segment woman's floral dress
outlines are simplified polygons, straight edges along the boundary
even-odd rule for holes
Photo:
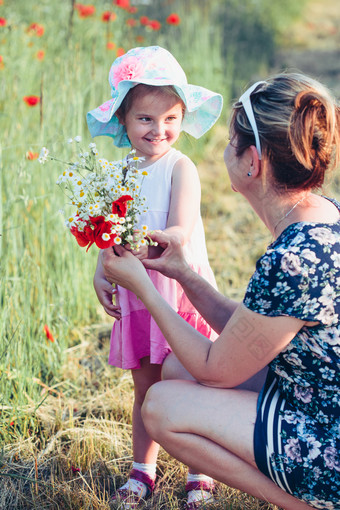
[[[302,222],[290,225],[267,250],[257,263],[256,270],[251,279],[243,303],[254,312],[273,317],[282,315],[295,317],[305,321],[319,323],[313,327],[303,327],[284,350],[270,364],[266,382],[259,398],[254,437],[255,458],[259,469],[283,489],[316,509],[340,509],[340,394],[339,390],[340,346],[340,221],[333,224]],[[332,201],[340,210],[340,203],[332,199]]]

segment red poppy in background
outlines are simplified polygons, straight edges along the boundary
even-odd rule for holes
[[[39,50],[38,52],[37,50],[36,57],[37,59],[41,61],[44,59],[45,55],[45,51],[43,50]]]
[[[40,101],[40,97],[38,96],[32,95],[30,96],[24,96],[23,100],[25,101],[28,106],[36,106]]]
[[[45,323],[44,327],[44,331],[47,339],[53,343],[55,340],[48,326]]]
[[[126,24],[131,27],[132,27],[136,26],[137,22],[136,19],[132,18],[130,18],[126,20]]]
[[[125,52],[124,48],[120,47],[118,48],[117,49],[117,53],[116,51],[117,57],[119,57],[125,54]]]
[[[149,24],[150,20],[147,16],[143,15],[145,16],[141,16],[140,19],[140,24],[146,26]]]
[[[116,48],[116,44],[113,42],[112,41],[108,41],[106,44],[106,48],[109,50],[114,50]]]
[[[3,17],[0,17],[0,26],[6,26],[7,24],[7,19]]]
[[[111,21],[115,21],[115,20],[117,17],[116,13],[111,12],[109,11],[105,11],[102,15],[101,20],[102,18],[102,21],[107,23]]]
[[[137,12],[138,12],[138,8],[136,6],[132,6],[128,9],[129,13],[134,14]]]
[[[148,25],[152,30],[156,31],[160,30],[161,26],[161,23],[157,20],[150,20],[148,24]]]
[[[4,67],[4,60],[2,55],[0,55],[0,69],[3,69]]]
[[[130,0],[113,0],[113,4],[118,6],[119,7],[123,9],[129,9],[130,7]]]
[[[95,6],[91,5],[79,4],[75,4],[75,7],[78,11],[79,16],[82,18],[90,17],[94,15],[95,13]]]
[[[38,158],[39,157],[39,153],[37,152],[27,151],[26,154],[26,159],[29,160],[34,160]]]
[[[181,20],[178,14],[174,13],[173,13],[169,15],[166,20],[166,23],[172,25],[179,25],[181,22]]]
[[[44,26],[38,23],[31,23],[28,28],[27,30],[29,34],[34,35],[38,37],[41,37],[44,33]]]
[[[145,39],[144,36],[139,35],[137,36],[136,37],[136,42],[139,43],[143,43]]]

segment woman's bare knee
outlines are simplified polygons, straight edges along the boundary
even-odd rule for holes
[[[164,406],[166,399],[164,395],[164,382],[159,382],[150,387],[145,397],[144,402],[142,406],[142,416],[145,427],[150,436],[154,439],[157,435],[157,431],[162,427],[162,422],[164,418],[165,411]]]

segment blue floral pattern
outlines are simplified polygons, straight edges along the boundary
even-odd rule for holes
[[[258,418],[256,427],[266,428],[264,443],[256,444],[263,431],[255,431],[255,450],[268,447],[266,442],[275,440],[279,445],[270,455],[267,475],[280,485],[277,475],[284,473],[283,488],[315,508],[336,510],[340,508],[340,356],[340,222],[332,224],[300,222],[289,226],[267,250],[257,263],[255,272],[250,280],[243,303],[254,312],[273,317],[284,315],[318,323],[312,327],[303,327],[284,350],[270,363],[268,376],[260,406],[262,417]],[[281,403],[274,408],[277,418],[270,429],[265,418],[264,405],[269,412],[268,396],[273,395],[273,384],[276,392],[275,397]],[[340,210],[340,203],[332,199],[332,201]]]

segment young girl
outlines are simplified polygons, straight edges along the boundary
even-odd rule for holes
[[[196,167],[190,159],[172,147],[183,130],[198,138],[204,134],[216,121],[220,114],[222,106],[222,97],[204,88],[188,84],[185,74],[175,58],[166,50],[157,46],[132,49],[113,63],[109,75],[112,99],[86,115],[91,136],[110,135],[118,147],[133,147],[138,157],[145,158],[138,168],[146,168],[148,175],[143,182],[142,194],[147,197],[147,211],[139,219],[140,225],[146,224],[149,229],[165,230],[178,238],[184,246],[187,259],[193,269],[214,285],[215,281],[208,260],[200,209],[200,185]],[[94,278],[94,286],[99,300],[108,314],[116,318],[112,331],[109,364],[131,370],[134,383],[135,396],[132,421],[133,451],[133,466],[126,484],[119,488],[113,499],[120,500],[124,508],[136,508],[141,498],[146,499],[153,491],[156,472],[156,463],[159,446],[147,434],[141,416],[141,407],[146,393],[150,386],[161,379],[162,363],[171,350],[163,335],[147,310],[134,294],[120,287],[116,289],[116,306],[112,302],[112,287],[104,277],[102,266],[98,264]],[[183,318],[206,336],[213,338],[214,333],[192,306],[179,284],[150,269],[149,275],[160,293]],[[188,494],[187,509],[200,508],[199,501],[203,499],[212,499],[213,480],[203,475],[189,472],[186,487]],[[136,254],[140,259],[150,257],[150,252],[158,252],[156,247],[140,249]]]

